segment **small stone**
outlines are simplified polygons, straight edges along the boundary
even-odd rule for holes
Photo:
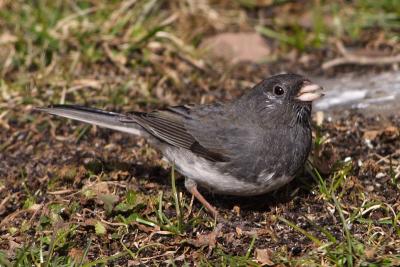
[[[224,59],[232,63],[236,63],[246,61],[257,63],[263,60],[271,54],[271,49],[265,39],[258,34],[254,32],[241,32],[237,33],[223,33],[219,34],[206,38],[200,46],[200,47],[205,49],[210,55],[215,57]]]

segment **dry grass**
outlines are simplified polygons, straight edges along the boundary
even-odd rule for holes
[[[0,0],[0,236],[0,265],[13,266],[177,265],[232,266],[258,266],[263,264],[345,266],[356,265],[385,266],[398,265],[400,260],[399,151],[399,117],[375,119],[369,119],[357,114],[335,122],[325,122],[316,132],[313,167],[283,190],[271,195],[244,199],[209,195],[209,199],[234,226],[216,224],[199,205],[185,192],[179,174],[175,185],[170,167],[161,161],[160,155],[142,140],[106,130],[33,113],[31,107],[57,103],[77,103],[120,111],[142,110],[188,102],[201,103],[235,97],[263,77],[282,70],[303,71],[318,71],[325,58],[340,56],[334,44],[339,40],[347,46],[355,46],[387,56],[398,52],[399,6],[396,1],[360,1],[356,3],[323,4],[318,1],[304,5],[279,0],[272,6],[262,5],[270,1],[156,1],[152,0],[100,1],[38,1],[31,3]],[[197,47],[204,37],[222,31],[247,31],[255,28],[268,36],[273,48],[273,63],[257,65],[248,63],[233,66],[206,58]]]

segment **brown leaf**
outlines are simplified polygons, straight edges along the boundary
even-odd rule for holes
[[[207,246],[211,248],[214,248],[216,244],[217,232],[214,231],[210,233],[202,235],[198,235],[196,239],[192,239],[188,241],[188,242],[196,247],[202,247]]]
[[[68,256],[69,256],[73,259],[74,259],[75,262],[80,262],[82,259],[84,254],[82,250],[77,248],[73,248],[68,252]]]
[[[374,130],[368,130],[370,131],[365,131],[363,135],[363,139],[366,140],[373,140],[378,136],[379,132],[380,131]]]
[[[158,188],[159,186],[159,184],[151,182],[149,182],[144,185],[145,189],[151,189]]]
[[[139,223],[135,222],[131,223],[139,228],[138,229],[144,232],[149,234],[160,230],[158,226],[157,225],[154,229],[154,227],[149,227]]]
[[[86,219],[84,222],[84,225],[90,226],[94,226],[96,223],[98,221],[92,218],[88,218],[90,219]]]
[[[264,266],[270,266],[274,265],[274,263],[271,259],[272,251],[269,249],[255,249],[255,255],[257,262]]]
[[[337,150],[333,145],[332,143],[328,142],[329,143],[324,143],[322,146],[317,149],[315,149],[313,158],[315,165],[320,172],[324,174],[328,174],[331,172],[334,165],[337,161],[338,159],[338,155]]]
[[[226,243],[233,243],[235,239],[235,235],[232,231],[231,233],[224,234],[224,236],[223,236]]]
[[[237,227],[235,229],[236,233],[238,236],[239,237],[243,234],[243,230],[241,228]]]
[[[77,79],[72,82],[73,85],[75,86],[92,87],[90,88],[100,89],[102,84],[103,83],[99,80],[91,79]]]
[[[128,260],[127,266],[129,267],[134,266],[141,266],[139,265],[144,264],[139,260]]]
[[[240,207],[236,205],[235,205],[232,210],[233,210],[233,212],[237,215],[235,216],[240,216]]]
[[[91,190],[94,194],[98,196],[99,195],[105,195],[110,194],[111,191],[110,190],[107,182],[97,182],[97,183],[85,185],[83,189],[83,191],[86,190]]]
[[[0,45],[8,44],[10,43],[14,43],[18,41],[18,37],[8,32],[6,32],[1,35],[0,36]]]
[[[389,126],[385,128],[383,132],[383,136],[387,138],[385,139],[392,140],[393,140],[399,137],[399,128],[398,128],[394,126]]]
[[[376,255],[376,251],[372,248],[367,249],[365,251],[365,255],[368,260],[373,260],[375,257]]]
[[[73,181],[75,177],[77,174],[77,167],[72,165],[63,165],[58,171],[58,175],[62,178],[71,181]]]

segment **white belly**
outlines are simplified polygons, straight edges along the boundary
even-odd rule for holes
[[[200,186],[216,193],[228,195],[247,196],[258,195],[275,190],[291,181],[294,177],[281,176],[283,177],[274,177],[274,173],[268,173],[264,172],[260,173],[256,183],[250,182],[246,182],[235,177],[227,173],[221,173],[208,161],[196,155],[185,149],[181,149],[172,147],[169,147],[164,150],[164,155],[170,163],[175,164],[176,169],[185,176],[195,181]]]

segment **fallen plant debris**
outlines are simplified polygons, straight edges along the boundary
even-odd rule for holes
[[[348,64],[365,65],[389,65],[393,64],[400,63],[400,54],[396,55],[384,56],[370,56],[361,54],[351,53],[345,48],[342,42],[337,41],[336,45],[337,49],[342,56],[328,61],[322,64],[322,69],[327,69],[332,68],[336,66]]]
[[[123,253],[112,262],[122,265],[131,259],[134,252],[136,260],[156,264],[172,258],[168,251],[182,249],[180,259],[173,256],[175,264],[195,261],[214,262],[220,259],[250,262],[252,257],[244,257],[254,235],[254,250],[250,253],[260,264],[266,264],[304,261],[313,255],[315,249],[321,250],[323,257],[332,263],[341,259],[339,252],[349,241],[353,247],[351,257],[360,262],[378,262],[389,257],[395,262],[395,257],[389,256],[398,254],[400,225],[398,219],[400,211],[399,186],[399,133],[400,117],[371,119],[355,113],[350,117],[333,123],[323,122],[319,129],[320,133],[327,141],[320,146],[334,146],[338,164],[329,175],[325,175],[323,184],[306,173],[276,194],[250,198],[238,198],[215,196],[208,196],[227,220],[238,226],[223,225],[218,234],[213,221],[197,202],[190,202],[190,196],[184,193],[182,180],[177,181],[183,215],[190,209],[192,213],[177,226],[178,219],[169,183],[169,167],[161,164],[157,153],[152,153],[150,158],[144,157],[133,138],[117,133],[101,129],[90,131],[77,143],[71,138],[60,141],[39,137],[51,130],[50,125],[23,142],[25,147],[35,146],[40,148],[20,151],[20,146],[10,146],[2,156],[2,166],[7,168],[1,191],[1,234],[0,249],[7,252],[14,248],[21,253],[26,250],[26,245],[38,238],[43,244],[29,249],[30,254],[52,245],[57,257],[75,258],[79,251],[89,251],[84,258],[85,262],[96,260],[101,252],[104,258]],[[351,234],[351,240],[346,240],[337,209],[342,210],[346,224]],[[104,148],[105,144],[122,141],[124,146],[119,147],[119,154]],[[29,124],[13,125],[10,131],[24,133]],[[132,165],[121,174],[114,162],[125,162]],[[74,128],[64,124],[61,128],[65,134],[74,135]],[[46,232],[55,233],[56,243],[45,240]],[[28,164],[18,163],[14,155],[29,159]],[[369,142],[371,129],[380,129]],[[373,242],[364,238],[374,233]],[[231,212],[236,206],[240,207],[240,213]],[[63,256],[62,248],[66,244],[68,248]],[[15,253],[6,257],[13,258],[21,254]],[[340,206],[334,204],[332,193]],[[69,167],[66,173],[65,162]]]
[[[291,184],[275,193],[253,198],[236,198],[208,194],[207,199],[215,205],[229,224],[218,225],[184,190],[182,177],[176,174],[176,191],[171,189],[171,168],[162,161],[161,156],[144,141],[124,134],[53,118],[32,112],[34,107],[57,103],[76,103],[123,112],[145,110],[183,103],[203,103],[234,98],[266,76],[284,71],[308,74],[327,74],[320,68],[323,62],[343,56],[336,44],[339,40],[350,53],[359,48],[379,52],[378,56],[393,57],[399,53],[398,32],[398,1],[343,1],[336,6],[327,1],[131,1],[57,1],[0,1],[0,265],[103,266],[177,265],[220,266],[321,266],[400,266],[400,139],[399,135],[400,115],[371,117],[366,113],[350,111],[340,118],[330,118],[328,114],[318,114],[314,128],[314,149],[306,169]],[[204,38],[225,32],[257,32],[267,40],[269,53],[259,64],[240,62],[236,65],[204,57],[197,48]],[[330,69],[328,74],[334,76],[346,71],[369,72],[396,69],[397,63],[382,67],[363,67],[348,63]]]

